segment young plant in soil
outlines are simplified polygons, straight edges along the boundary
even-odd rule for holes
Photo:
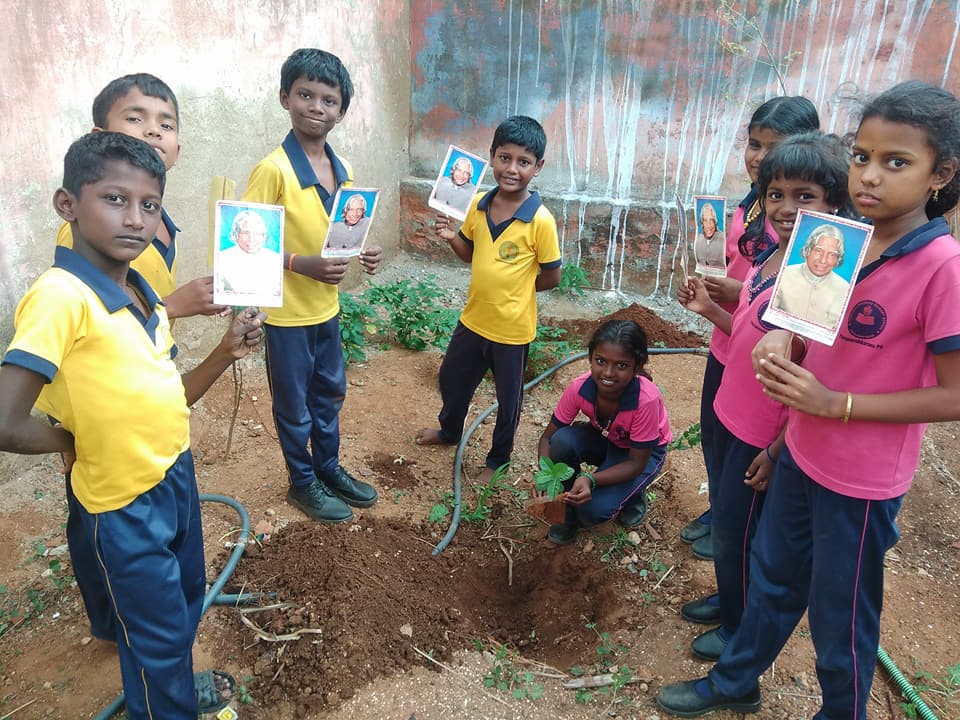
[[[573,476],[574,472],[573,468],[562,462],[554,462],[546,457],[540,457],[539,462],[539,470],[534,473],[534,481],[538,490],[545,493],[550,500],[555,500],[563,490],[563,483]]]

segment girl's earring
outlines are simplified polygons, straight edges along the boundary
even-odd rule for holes
[[[932,197],[933,201],[936,202],[939,200],[939,188],[938,188],[934,190]]]
[[[834,215],[837,215],[839,210],[839,208],[835,208],[832,210],[832,214]]]

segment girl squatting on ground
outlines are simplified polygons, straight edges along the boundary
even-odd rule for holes
[[[806,610],[816,653],[816,668],[823,699],[817,720],[864,719],[876,661],[883,594],[883,557],[899,538],[895,519],[917,467],[925,422],[960,419],[960,249],[943,216],[960,198],[960,102],[941,88],[910,80],[883,93],[867,103],[854,141],[848,185],[856,212],[870,219],[876,227],[836,342],[832,347],[811,342],[806,352],[785,330],[771,331],[757,344],[752,356],[755,371],[768,396],[788,407],[787,431],[751,550],[749,589],[741,623],[707,677],[663,687],[657,703],[673,715],[695,716],[722,708],[751,713],[761,707],[759,676],[771,665]]]
[[[578,471],[565,484],[566,513],[564,522],[550,527],[547,538],[558,546],[573,542],[580,527],[589,527],[619,516],[620,522],[628,527],[639,524],[646,514],[645,489],[661,470],[672,435],[662,395],[644,368],[648,360],[647,337],[634,321],[610,320],[596,330],[588,345],[590,371],[576,378],[565,390],[539,442],[539,455],[568,465]],[[584,462],[597,466],[593,473],[580,470]],[[588,418],[587,422],[573,422],[580,411]]]
[[[719,331],[729,335],[727,362],[713,406],[716,417],[713,465],[716,469],[715,481],[710,484],[710,500],[714,515],[711,531],[721,625],[700,635],[691,643],[694,656],[715,662],[740,623],[748,587],[749,552],[775,459],[779,455],[788,408],[765,394],[755,378],[751,355],[756,344],[772,327],[762,320],[784,259],[784,252],[800,209],[838,214],[850,218],[853,214],[847,189],[848,155],[838,137],[815,132],[789,137],[770,151],[761,164],[756,182],[764,217],[775,230],[777,243],[757,256],[745,279],[739,303],[732,315],[711,299],[702,281],[693,277],[678,295],[685,306],[711,320]]]

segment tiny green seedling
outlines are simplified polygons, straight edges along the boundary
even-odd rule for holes
[[[554,462],[546,457],[541,457],[539,461],[539,470],[534,473],[534,481],[537,489],[545,493],[550,500],[554,500],[563,490],[563,483],[574,475],[574,469],[562,462]]]

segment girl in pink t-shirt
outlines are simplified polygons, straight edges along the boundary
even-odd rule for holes
[[[766,334],[753,351],[753,367],[768,396],[788,408],[787,429],[751,552],[750,582],[742,621],[707,678],[663,687],[658,696],[660,706],[674,714],[690,717],[723,708],[741,712],[756,711],[761,703],[758,678],[772,663],[806,611],[822,690],[822,709],[814,717],[864,719],[878,651],[885,554],[899,539],[896,517],[917,466],[925,422],[960,420],[960,250],[942,214],[955,207],[960,197],[960,101],[939,87],[911,80],[888,90],[866,103],[853,145],[848,188],[857,212],[874,222],[874,232],[833,347],[811,342],[808,348],[784,330]]]
[[[766,220],[774,227],[778,243],[759,255],[745,279],[738,306],[732,315],[711,299],[701,280],[694,278],[678,293],[681,304],[707,318],[729,336],[727,364],[713,405],[716,415],[716,481],[710,485],[710,502],[715,512],[711,531],[721,625],[700,635],[692,642],[692,653],[701,659],[716,660],[728,640],[740,625],[748,583],[749,549],[759,518],[765,489],[782,441],[781,433],[786,423],[787,408],[765,395],[753,372],[751,354],[755,344],[773,327],[761,320],[770,298],[799,209],[853,216],[847,189],[848,153],[838,137],[816,132],[793,136],[778,144],[763,160],[756,182]]]
[[[639,525],[646,513],[645,488],[656,476],[663,464],[667,447],[672,436],[662,395],[644,368],[648,359],[647,340],[644,331],[634,321],[610,320],[597,329],[588,344],[590,371],[576,378],[565,390],[539,442],[539,455],[568,465],[578,471],[565,484],[566,517],[563,523],[551,526],[547,538],[559,546],[574,541],[579,529],[604,522],[619,514],[620,522],[628,526]],[[580,470],[585,462],[597,467],[593,472]],[[573,422],[582,413],[587,421]]]
[[[816,109],[807,98],[797,97],[777,97],[767,101],[755,110],[747,127],[747,145],[744,152],[744,163],[752,188],[735,211],[726,235],[727,277],[704,277],[703,282],[712,299],[732,313],[738,303],[743,281],[755,256],[768,246],[769,238],[774,237],[774,231],[761,215],[759,197],[754,187],[761,162],[768,152],[785,138],[795,134],[817,130],[820,124]],[[702,449],[709,483],[716,470],[713,465],[713,447],[716,418],[713,409],[714,397],[719,386],[727,359],[728,333],[716,327],[711,336],[709,354],[703,380],[700,419]],[[681,540],[693,544],[693,553],[704,560],[712,557],[710,526],[712,513],[709,509],[681,529]],[[716,620],[716,604],[701,609],[707,614],[696,622]]]

